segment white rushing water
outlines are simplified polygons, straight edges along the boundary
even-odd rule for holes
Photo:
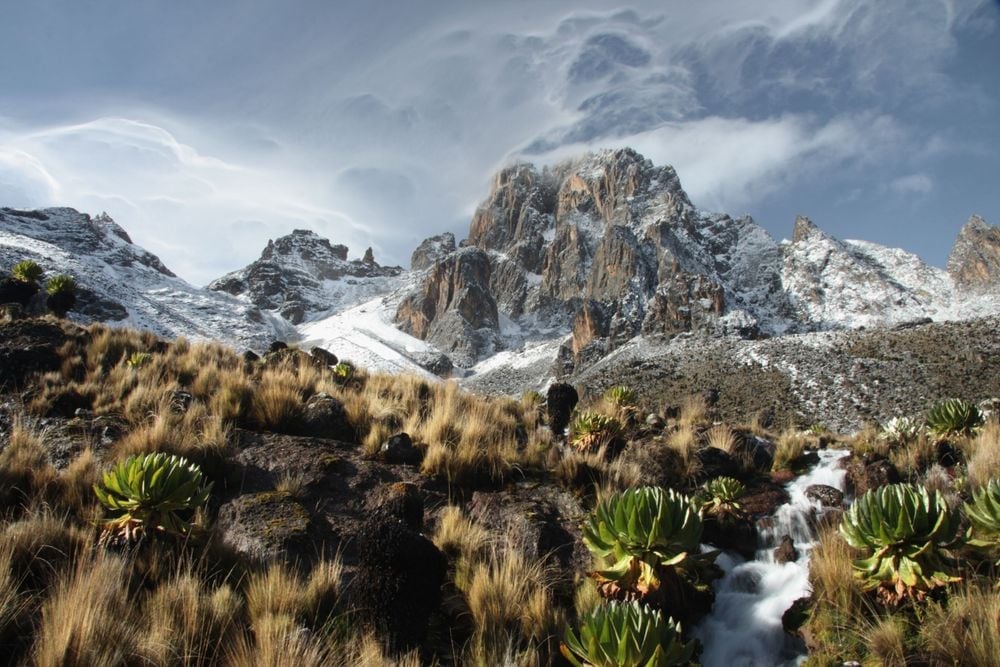
[[[819,452],[819,462],[810,472],[785,485],[791,501],[775,510],[773,528],[760,531],[755,559],[749,562],[731,553],[721,553],[716,561],[726,574],[715,585],[716,598],[711,613],[694,629],[694,634],[703,644],[702,664],[706,667],[770,667],[778,665],[797,665],[805,659],[801,647],[783,631],[781,617],[795,600],[809,594],[808,571],[809,554],[816,540],[808,520],[810,513],[821,510],[818,504],[807,499],[804,492],[811,484],[824,484],[843,490],[845,473],[837,464],[849,453],[841,450],[824,450]],[[773,552],[784,534],[790,535],[799,554],[798,561],[781,564],[775,562]]]

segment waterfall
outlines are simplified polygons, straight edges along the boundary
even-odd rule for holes
[[[725,574],[715,585],[715,601],[710,614],[694,629],[694,634],[704,646],[701,662],[706,667],[771,667],[775,665],[797,665],[805,659],[804,647],[782,630],[781,616],[795,600],[809,594],[808,572],[809,554],[816,540],[809,520],[810,514],[821,510],[818,504],[806,498],[804,491],[811,484],[824,484],[843,490],[845,472],[837,465],[849,453],[840,449],[819,451],[819,463],[808,473],[786,484],[790,502],[779,507],[774,514],[772,528],[759,530],[758,548],[753,561],[745,561],[739,556],[726,552],[719,555],[717,562]],[[773,554],[782,536],[791,535],[799,554],[798,561],[782,564],[776,563]]]

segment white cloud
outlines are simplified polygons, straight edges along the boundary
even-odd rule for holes
[[[927,174],[921,173],[916,173],[894,179],[889,185],[889,188],[896,193],[904,195],[913,194],[926,194],[932,191],[934,187],[933,180]]]

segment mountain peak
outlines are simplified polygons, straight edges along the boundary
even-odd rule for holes
[[[969,288],[978,289],[1000,286],[1000,228],[989,224],[980,216],[973,214],[959,232],[948,259],[947,270],[958,285]]]

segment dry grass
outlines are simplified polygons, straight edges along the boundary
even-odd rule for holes
[[[44,500],[56,482],[56,473],[49,462],[41,435],[36,431],[27,427],[23,420],[17,418],[12,426],[7,445],[0,454],[0,512],[22,509],[31,503],[33,499]]]
[[[484,561],[488,555],[490,537],[489,532],[465,516],[460,508],[450,504],[442,510],[439,516],[432,540],[437,547],[448,557],[454,572],[454,583],[461,589],[466,590],[470,584],[474,566]]]
[[[82,559],[74,570],[60,577],[50,598],[42,605],[40,622],[34,633],[34,662],[38,667],[72,665],[103,665],[126,664],[131,657],[137,653],[136,608],[130,604],[126,583],[128,579],[126,565],[120,558],[98,553],[91,559]]]
[[[708,406],[704,396],[700,394],[697,394],[686,397],[683,401],[680,408],[679,423],[682,427],[692,427],[702,425],[707,421],[708,413]]]
[[[984,426],[976,436],[963,442],[963,447],[968,465],[968,474],[970,483],[974,488],[984,485],[991,479],[1000,479],[1000,421],[995,415]]]
[[[520,655],[525,659],[538,646],[543,646],[556,637],[564,623],[564,617],[552,603],[547,584],[548,578],[541,561],[528,561],[517,548],[509,545],[504,549],[495,551],[490,559],[474,566],[466,593],[466,598],[475,629],[470,648],[474,656],[484,664],[509,664],[510,657]]]
[[[889,615],[878,617],[861,631],[861,639],[868,648],[872,656],[878,660],[878,664],[888,667],[903,667],[906,663],[907,650],[906,645],[907,634],[906,621],[902,616]]]
[[[951,594],[946,606],[940,603],[929,603],[920,628],[920,640],[933,664],[951,665],[956,664],[971,667],[991,667],[997,664],[997,658],[1000,654],[1000,589],[966,584]]]
[[[729,454],[733,455],[737,454],[738,440],[735,433],[732,428],[724,424],[717,424],[707,430],[704,435],[707,445],[724,451]]]
[[[786,427],[777,438],[772,466],[772,470],[776,471],[787,470],[795,460],[802,456],[805,451],[807,440],[807,436],[797,429],[794,424]]]
[[[854,577],[852,561],[855,556],[853,550],[839,534],[836,527],[828,527],[820,532],[817,544],[810,555],[809,576],[813,591],[813,597],[817,604],[831,608],[848,619],[858,614],[863,604],[863,595]]]
[[[682,425],[667,436],[667,445],[679,455],[683,470],[683,475],[687,477],[693,477],[701,471],[701,464],[697,454],[700,447],[697,432],[693,425],[682,420]]]
[[[915,440],[894,448],[889,453],[889,459],[904,479],[915,480],[930,466],[937,461],[937,451],[936,444],[925,434],[921,434]]]

